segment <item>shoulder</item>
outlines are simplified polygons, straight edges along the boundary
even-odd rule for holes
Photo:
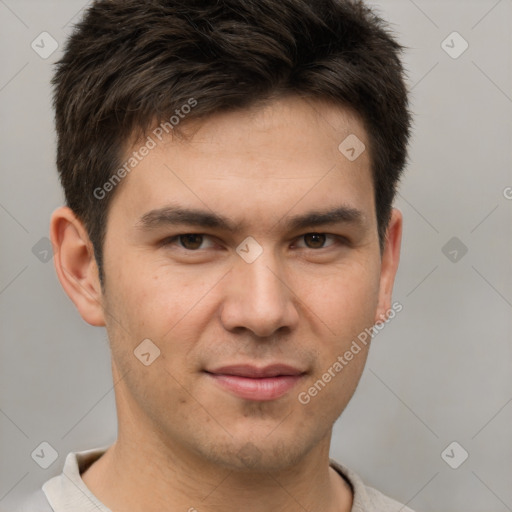
[[[10,512],[54,512],[54,509],[50,505],[47,499],[45,494],[42,489],[35,491],[30,494],[23,497],[15,506]]]
[[[389,497],[372,487],[365,485],[357,473],[331,459],[329,464],[351,485],[353,492],[353,504],[351,512],[414,512],[413,510],[401,503]]]
[[[385,495],[379,491],[369,486],[365,486],[366,494],[366,498],[368,503],[368,507],[372,507],[363,509],[366,510],[373,510],[381,512],[414,512],[410,508],[399,502]]]

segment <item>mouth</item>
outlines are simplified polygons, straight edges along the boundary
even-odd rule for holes
[[[292,366],[281,364],[275,364],[264,367],[258,367],[250,365],[236,365],[220,367],[213,370],[205,370],[206,375],[214,381],[221,388],[242,399],[258,401],[268,401],[278,399],[291,391],[306,374],[306,372]]]

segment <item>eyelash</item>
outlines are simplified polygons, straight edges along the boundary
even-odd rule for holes
[[[334,243],[323,247],[317,248],[303,247],[303,249],[307,249],[313,251],[319,251],[323,249],[327,249],[336,243],[343,245],[349,245],[349,240],[342,236],[327,233],[317,232],[308,232],[298,237],[298,239],[303,238],[308,235],[323,235],[334,240]],[[165,239],[161,242],[161,246],[166,246],[173,245],[175,242],[179,242],[180,238],[184,236],[201,236],[204,238],[214,238],[211,236],[206,234],[200,233],[182,233]],[[194,252],[198,252],[206,249],[188,249],[179,245],[178,246],[179,248],[185,251],[193,253]]]

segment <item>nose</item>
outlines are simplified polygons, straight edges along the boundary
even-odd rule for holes
[[[221,320],[224,328],[230,331],[250,330],[255,336],[266,337],[273,335],[279,330],[292,330],[297,327],[299,318],[298,299],[290,283],[288,283],[282,267],[270,253],[265,251],[255,262],[248,263],[241,259],[237,261],[227,277],[226,286],[226,293],[221,312]]]

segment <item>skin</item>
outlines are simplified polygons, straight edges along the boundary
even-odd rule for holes
[[[298,394],[312,386],[350,346],[360,332],[387,317],[399,256],[402,228],[401,211],[393,209],[383,254],[379,249],[369,151],[350,163],[337,146],[351,133],[370,146],[362,122],[351,111],[321,102],[287,97],[244,111],[219,114],[202,121],[182,125],[187,138],[170,138],[158,144],[118,186],[109,211],[104,249],[105,290],[101,287],[90,241],[81,222],[65,206],[55,211],[51,220],[51,236],[56,254],[54,259],[60,282],[86,322],[106,327],[110,341],[118,421],[118,440],[81,477],[93,493],[112,510],[156,512],[196,509],[200,512],[261,511],[350,511],[353,498],[349,485],[328,465],[332,426],[351,399],[364,367],[368,348],[364,348],[306,406],[298,401]],[[239,362],[262,366],[277,362],[289,364],[306,372],[293,389],[278,399],[263,402],[240,398],[218,386],[204,370]],[[194,225],[163,225],[150,230],[140,228],[143,214],[170,204],[217,213],[242,224],[239,232]],[[345,222],[291,229],[290,217],[341,206],[360,210],[360,222]],[[247,236],[253,237],[264,251],[253,263],[246,263],[235,250]],[[161,355],[146,367],[133,353],[137,346],[147,337],[159,348]],[[171,237],[191,233],[205,234],[192,243]],[[311,239],[307,233],[325,233],[330,236]]]

